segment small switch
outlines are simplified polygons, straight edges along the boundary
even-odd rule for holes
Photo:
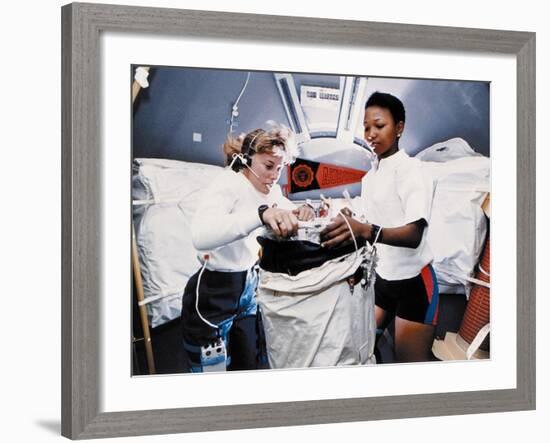
[[[200,133],[193,133],[193,142],[200,142],[198,143],[202,142],[202,134]]]

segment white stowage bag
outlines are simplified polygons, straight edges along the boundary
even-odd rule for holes
[[[224,169],[222,167],[165,159],[134,159],[132,194],[132,200],[145,203],[134,205],[133,216],[144,290],[151,327],[156,327],[178,317],[181,312],[181,297],[188,280],[200,267],[196,251],[193,247],[190,232],[190,221],[200,200],[201,191]]]
[[[415,157],[423,161],[434,162],[445,162],[459,158],[470,157],[479,157],[483,155],[474,151],[471,147],[464,139],[457,137],[435,144],[420,151]]]
[[[376,331],[374,313],[374,291],[372,283],[366,290],[359,284],[355,285],[352,293],[346,279],[361,263],[361,254],[353,253],[346,256],[325,262],[322,266],[302,272],[295,276],[282,273],[273,273],[261,270],[257,298],[261,309],[265,332],[269,363],[272,368],[288,368],[319,367],[376,363],[373,352]]]
[[[471,156],[449,160],[443,163],[433,162],[423,162],[423,168],[434,181],[434,196],[428,230],[427,241],[434,256],[433,266],[440,286],[440,293],[461,293],[469,295],[470,285],[467,279],[473,276],[484,244],[487,232],[487,219],[481,207],[490,189],[490,158],[482,156]]]

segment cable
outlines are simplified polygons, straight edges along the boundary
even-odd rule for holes
[[[375,263],[376,249],[375,244],[377,241],[380,233],[378,233],[372,245],[370,252],[363,250],[361,268],[363,268],[362,272],[363,276],[360,282],[362,287],[366,287],[372,279],[372,273],[374,269]],[[359,254],[359,249],[351,226],[341,208],[338,212],[343,218],[351,235],[355,248],[356,259]],[[370,259],[365,256],[370,253]],[[353,286],[351,291],[353,295]]]
[[[357,253],[359,249],[356,241],[355,236],[351,227],[345,215],[341,209],[340,208],[339,213],[343,218],[351,234],[351,237],[353,241],[356,253]]]
[[[250,76],[250,72],[248,72],[247,75],[245,82],[240,92],[238,97],[232,107],[231,114],[229,132],[231,134],[233,133],[233,129],[234,119],[239,116],[238,109],[238,104],[246,88],[249,81]]]
[[[209,255],[205,253],[204,258],[205,260],[199,274],[196,287],[196,298],[195,305],[196,311],[201,320],[206,324],[211,327],[215,329],[219,329],[220,328],[216,325],[210,322],[203,317],[199,310],[199,291],[200,283],[202,276],[203,273],[209,259]]]

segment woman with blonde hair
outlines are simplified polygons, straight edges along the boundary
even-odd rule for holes
[[[258,322],[256,297],[257,273],[256,266],[260,247],[256,239],[259,229],[266,225],[278,236],[287,237],[295,233],[298,227],[298,221],[311,219],[315,215],[309,206],[297,207],[283,196],[277,183],[283,167],[293,162],[298,151],[292,132],[284,127],[276,126],[269,130],[258,129],[238,138],[229,136],[224,145],[224,152],[229,166],[206,190],[191,223],[192,240],[203,265],[200,271],[190,278],[184,292],[182,308],[183,343],[192,371],[255,369],[264,365],[264,357],[259,354],[258,337],[262,332]]]

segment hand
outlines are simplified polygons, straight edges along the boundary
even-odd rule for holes
[[[352,211],[351,209],[347,207],[343,207],[341,210],[342,213],[347,216],[350,217],[352,216]]]
[[[337,246],[346,242],[353,241],[352,237],[365,237],[365,232],[369,232],[370,225],[361,223],[350,216],[339,213],[338,216],[333,219],[332,223],[325,228],[321,233],[321,239],[322,243],[321,246],[329,248]]]
[[[298,220],[293,212],[288,210],[277,208],[268,208],[263,214],[263,223],[271,228],[276,235],[283,237],[288,237],[297,232],[298,226]]]
[[[311,220],[315,217],[315,213],[314,211],[310,206],[306,205],[303,205],[298,208],[294,209],[292,212],[297,218],[300,221],[307,221]]]

